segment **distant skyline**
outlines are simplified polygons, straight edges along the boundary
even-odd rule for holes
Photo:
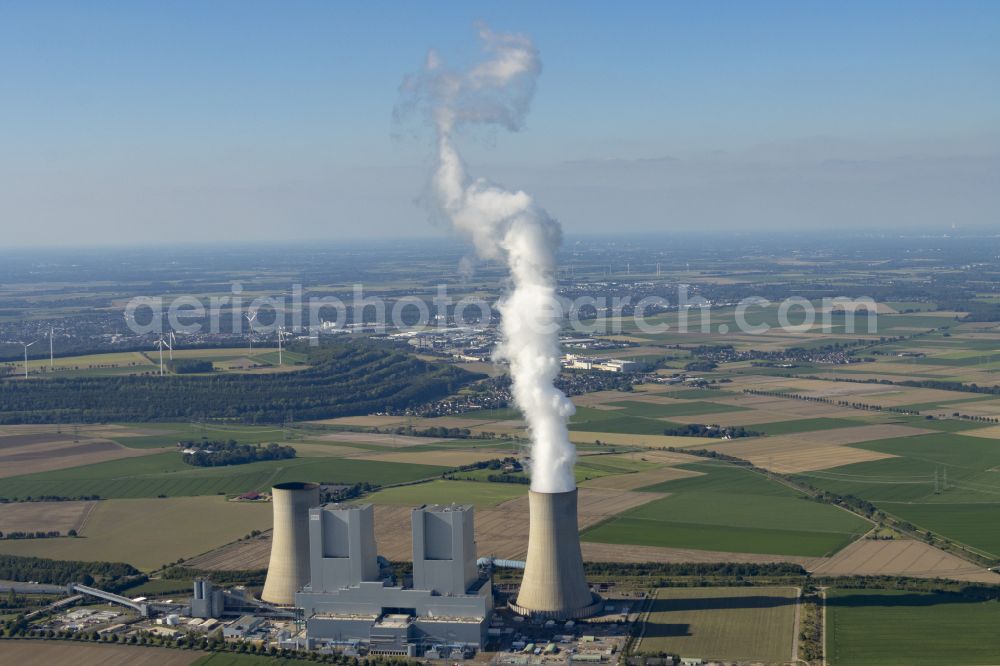
[[[1000,227],[1000,2],[808,2],[543,3],[227,2],[8,2],[0,6],[0,246],[264,240],[445,236],[420,203],[430,168],[429,133],[414,125],[394,126],[391,118],[401,80],[419,67],[431,46],[453,61],[475,56],[475,22],[530,36],[541,52],[544,69],[524,131],[464,137],[463,150],[475,173],[530,192],[570,233],[862,228],[891,230]]]

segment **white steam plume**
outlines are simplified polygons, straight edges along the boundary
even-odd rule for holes
[[[455,130],[465,125],[500,125],[512,131],[519,131],[529,106],[542,64],[532,41],[522,35],[494,33],[482,26],[478,32],[487,59],[464,70],[448,69],[434,50],[429,53],[422,71],[405,79],[401,88],[402,99],[396,113],[417,110],[428,112],[437,130],[438,164],[432,181],[439,207],[457,229],[470,237],[480,257],[505,261],[510,271],[511,289],[500,302],[502,341],[495,352],[495,358],[509,362],[515,402],[527,419],[532,441],[531,489],[548,493],[565,492],[576,488],[573,472],[577,449],[569,440],[566,422],[575,410],[571,402],[553,383],[560,370],[558,334],[559,318],[555,277],[555,252],[561,240],[561,227],[523,191],[510,191],[480,178],[469,178],[452,138]]]

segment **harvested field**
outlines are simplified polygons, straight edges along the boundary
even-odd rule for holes
[[[755,425],[779,421],[804,420],[815,418],[799,412],[794,414],[788,413],[782,413],[775,410],[767,410],[753,409],[749,411],[735,412],[723,412],[703,414],[689,416],[679,415],[669,417],[669,421],[685,424],[695,423],[710,424],[717,424],[727,426],[734,426],[739,425],[749,427]]]
[[[457,441],[444,438],[419,437],[381,433],[353,432],[343,432],[324,435],[314,438],[322,441],[373,444],[393,448],[399,448],[418,445]]]
[[[409,418],[405,416],[373,416],[355,416],[313,421],[313,423],[325,425],[353,426],[358,427],[381,427],[399,425],[405,425]]]
[[[699,462],[704,462],[703,458],[689,454],[663,450],[651,449],[618,454],[614,456],[629,460],[641,462],[661,463],[668,465],[675,465]],[[585,463],[588,454],[582,451],[580,454]]]
[[[494,508],[475,509],[475,527],[477,547],[480,556],[492,555],[497,557],[521,559],[526,556],[528,532],[528,505],[527,496],[503,503]],[[377,505],[375,509],[376,531],[379,553],[391,560],[409,561],[411,557],[410,506]],[[581,529],[620,512],[664,496],[658,493],[625,492],[586,488],[580,488],[579,519]],[[618,545],[616,549],[623,557],[625,549]]]
[[[528,497],[522,497],[502,504],[495,508],[478,510],[476,514],[476,538],[480,554],[522,560],[526,555],[528,532]],[[581,530],[629,509],[666,496],[662,493],[632,492],[580,487],[579,494],[578,519]],[[618,550],[626,550],[619,546]]]
[[[92,561],[124,561],[146,571],[182,557],[188,558],[244,536],[253,529],[270,528],[272,507],[267,503],[228,502],[222,496],[169,498],[101,500],[81,532],[81,538],[71,538],[0,541],[0,553]]]
[[[624,400],[630,400],[635,397],[634,394],[613,390],[607,391],[599,391],[576,396],[571,399],[576,406],[587,407]]]
[[[799,434],[760,438],[750,438],[743,441],[730,441],[708,447],[713,450],[747,460],[760,467],[783,473],[793,473],[826,469],[855,463],[894,457],[890,454],[845,446],[855,443],[898,437],[914,436],[934,432],[925,429],[893,424],[874,425],[840,428]]]
[[[1000,425],[996,426],[992,426],[964,431],[963,434],[965,435],[990,439],[1000,439]]]
[[[412,561],[411,511],[413,507],[394,505],[375,505],[375,530],[378,553],[391,561]],[[487,510],[481,509],[475,511],[475,528],[478,552],[480,556],[485,554],[481,540],[482,528],[480,524],[482,515]]]
[[[520,421],[496,421],[469,428],[473,434],[492,433],[501,437],[506,436],[510,437],[525,436],[526,432],[526,426]]]
[[[479,449],[477,450],[457,450],[385,453],[375,453],[367,452],[361,455],[352,456],[356,459],[425,465],[452,467],[468,465],[478,462],[495,459],[510,454],[509,450],[503,451],[492,449]]]
[[[295,448],[297,457],[347,457],[356,455],[370,453],[368,449],[330,444],[293,441],[294,442],[284,442]]]
[[[245,570],[266,568],[269,562],[272,534],[270,529],[251,539],[231,543],[209,552],[186,561],[183,566],[205,570]]]
[[[87,517],[97,503],[90,501],[66,501],[64,502],[29,502],[5,504],[0,512],[0,532],[7,533],[17,531],[58,531],[64,534],[72,529],[79,531]]]
[[[414,419],[414,427],[435,427],[458,428],[470,428],[479,425],[495,422],[495,419],[469,418],[450,416],[444,416],[440,417]]]
[[[810,570],[813,574],[823,576],[883,575],[893,576],[898,575],[925,578],[943,578],[970,582],[1000,584],[1000,575],[990,572],[983,568],[922,542],[904,539],[882,540],[861,539]]]
[[[17,476],[85,465],[123,458],[147,455],[156,452],[152,450],[130,449],[110,440],[100,439],[82,439],[76,443],[71,435],[43,434],[26,435],[0,437],[0,478]]]
[[[798,590],[794,588],[751,587],[747,588],[660,588],[653,602],[636,649],[640,653],[696,655],[710,659],[746,662],[784,663],[792,658]]]
[[[665,467],[657,469],[625,474],[620,474],[601,477],[583,482],[580,488],[593,488],[615,490],[633,490],[676,479],[700,475],[700,472],[672,467]]]
[[[76,666],[188,666],[206,654],[202,652],[153,647],[91,644],[77,642],[30,640],[0,640],[0,663],[24,666],[51,666],[55,664],[72,664]]]
[[[1000,400],[991,400],[989,401],[981,401],[956,405],[948,405],[944,411],[952,412],[959,411],[964,414],[975,416],[984,416],[994,418],[1000,416]]]
[[[33,433],[35,434],[19,434],[0,437],[0,455],[7,455],[3,451],[7,449],[11,449],[26,448],[35,445],[60,442],[71,442],[75,439],[72,435],[60,434]]]

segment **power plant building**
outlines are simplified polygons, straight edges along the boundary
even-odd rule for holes
[[[291,605],[295,600],[295,593],[309,581],[310,573],[308,530],[309,509],[319,504],[319,485],[315,483],[290,482],[276,485],[272,488],[272,502],[274,519],[270,559],[261,599],[272,604]]]
[[[566,492],[548,493],[529,491],[529,513],[530,517],[528,551],[524,574],[516,602],[510,605],[511,609],[520,614],[562,620],[582,618],[595,614],[603,604],[600,597],[591,592],[586,581],[578,532],[577,489]]]
[[[302,609],[310,640],[338,643],[366,639],[373,654],[417,656],[433,645],[462,645],[481,648],[485,642],[493,602],[490,576],[478,574],[473,528],[473,507],[465,505],[426,505],[412,510],[413,544],[413,575],[410,584],[395,585],[390,572],[384,572],[375,547],[373,507],[369,504],[328,504],[311,508],[308,513],[310,580],[295,597],[295,604]]]

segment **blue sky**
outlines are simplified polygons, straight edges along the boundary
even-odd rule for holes
[[[457,64],[477,57],[474,22],[529,35],[541,51],[544,69],[526,126],[519,135],[483,133],[467,137],[463,147],[472,171],[533,193],[571,231],[738,228],[996,225],[1000,170],[1000,2],[634,2],[454,3],[378,2],[9,2],[0,3],[0,214],[7,244],[149,242],[167,230],[177,239],[300,239],[441,234],[419,204],[430,161],[428,135],[408,126],[394,132],[390,117],[401,78],[418,68],[429,46]]]

